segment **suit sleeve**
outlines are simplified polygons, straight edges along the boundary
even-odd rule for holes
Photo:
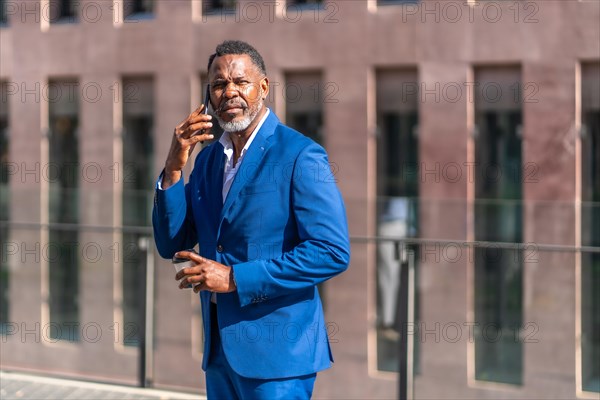
[[[162,180],[162,172],[156,184],[152,218],[155,242],[159,253],[163,258],[172,258],[177,251],[188,249],[194,246],[197,241],[197,236],[190,205],[190,184],[184,185],[184,181],[183,177],[174,185],[163,191],[159,185]]]
[[[327,156],[323,148],[312,142],[300,152],[295,164],[292,184],[291,205],[297,226],[299,241],[296,247],[276,258],[267,260],[254,260],[249,262],[233,265],[234,275],[241,306],[292,293],[293,291],[308,288],[326,280],[346,270],[350,259],[350,248],[346,215],[344,204],[328,162]]]

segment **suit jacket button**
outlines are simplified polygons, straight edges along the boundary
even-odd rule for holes
[[[217,247],[217,251],[220,253],[222,253],[224,250],[223,246],[219,244]]]

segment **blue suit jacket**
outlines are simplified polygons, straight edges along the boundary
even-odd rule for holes
[[[350,250],[345,209],[324,149],[311,140],[286,126],[271,112],[246,153],[224,204],[222,198],[224,159],[223,146],[218,142],[204,148],[197,157],[189,183],[184,186],[182,179],[170,188],[156,191],[153,220],[156,245],[162,257],[171,258],[177,251],[190,248],[199,243],[200,255],[233,267],[237,292],[217,295],[218,321],[225,355],[231,366],[239,375],[251,378],[272,379],[306,375],[329,367],[332,360],[320,298],[316,285],[345,270],[349,264]],[[208,365],[210,346],[210,291],[200,293],[205,335],[203,370]]]

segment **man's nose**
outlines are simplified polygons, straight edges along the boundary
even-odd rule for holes
[[[231,81],[227,83],[223,93],[224,97],[229,98],[231,98],[239,96],[239,91],[237,85],[233,82]]]

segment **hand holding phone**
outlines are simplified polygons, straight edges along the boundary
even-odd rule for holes
[[[210,101],[209,87],[207,86],[205,99],[205,103],[190,114],[186,119],[176,126],[173,133],[171,145],[165,165],[162,183],[163,190],[167,189],[175,183],[181,178],[183,169],[187,163],[189,157],[197,143],[202,143],[205,141],[214,139],[214,135],[209,131],[212,127],[212,116],[208,115],[208,108]]]

